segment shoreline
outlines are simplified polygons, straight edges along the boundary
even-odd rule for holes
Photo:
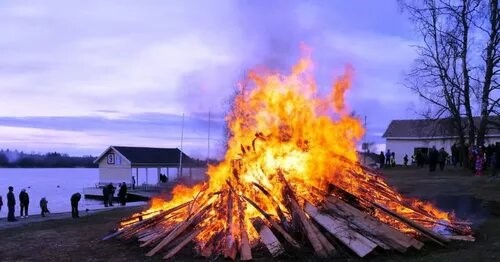
[[[13,222],[8,222],[6,217],[0,217],[0,230],[8,229],[13,228],[20,227],[35,223],[39,223],[65,219],[73,219],[70,212],[64,212],[50,213],[43,217],[39,213],[31,215],[27,218],[22,218],[17,215],[19,211],[16,209],[16,217],[17,221]],[[125,205],[127,206],[116,205],[112,207],[105,207],[93,209],[79,209],[79,217],[80,219],[85,217],[104,212],[109,211],[120,209],[135,208],[146,206],[148,202],[142,202],[144,203],[133,205]]]

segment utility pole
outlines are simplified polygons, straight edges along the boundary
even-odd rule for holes
[[[182,176],[182,166],[183,148],[183,140],[184,122],[184,114],[183,112],[182,119],[181,137],[180,153],[179,164],[179,171],[177,176],[180,177]]]
[[[207,165],[208,167],[210,156],[210,136],[211,120],[211,112],[209,108],[208,117],[208,130],[207,153],[207,158],[206,163],[207,161]]]

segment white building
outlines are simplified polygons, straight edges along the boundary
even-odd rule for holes
[[[407,154],[411,164],[411,156],[415,154],[417,149],[427,154],[428,149],[434,146],[438,149],[443,148],[450,154],[452,145],[458,142],[458,138],[457,133],[450,119],[440,119],[436,120],[420,119],[415,120],[392,120],[383,136],[386,140],[386,149],[395,152],[395,159],[397,164],[403,164],[403,157]],[[497,124],[489,124],[485,143],[486,145],[500,143],[500,117],[491,117],[490,119]],[[476,122],[479,123],[478,117]]]
[[[173,173],[177,174],[182,160],[182,167],[189,168],[189,173],[196,162],[183,152],[181,157],[181,151],[177,148],[160,148],[138,147],[110,146],[93,162],[99,164],[99,184],[106,184],[111,183],[115,184],[124,182],[131,186],[133,176],[137,186],[140,180],[149,185],[149,181],[159,181],[160,173],[163,172],[168,177]],[[139,174],[141,173],[146,177],[139,178]],[[182,168],[180,174],[183,175]],[[139,170],[146,172],[139,172]]]

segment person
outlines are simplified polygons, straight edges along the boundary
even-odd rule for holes
[[[381,151],[379,155],[379,160],[380,168],[382,169],[384,167],[385,163],[385,156],[383,151]]]
[[[441,171],[443,171],[445,166],[447,157],[448,157],[448,153],[444,150],[444,147],[442,147],[439,151],[438,159],[440,170]]]
[[[108,204],[109,206],[113,206],[113,199],[115,191],[115,188],[112,183],[109,183],[108,187],[107,191],[108,189]]]
[[[3,204],[3,200],[1,194],[0,196],[0,211],[1,211]]]
[[[19,195],[20,207],[20,214],[21,218],[28,218],[28,212],[29,200],[29,196],[25,189],[22,189]]]
[[[103,186],[102,192],[103,196],[103,200],[105,208],[106,207],[108,207],[109,201],[109,187],[107,186]]]
[[[73,218],[79,218],[78,204],[81,198],[81,194],[79,193],[75,193],[71,196],[70,201],[71,201],[72,215]]]
[[[436,169],[437,164],[438,160],[439,154],[435,146],[434,145],[430,151],[429,156],[429,170],[430,172],[434,172]]]
[[[407,167],[408,165],[408,156],[406,153],[403,159],[404,161],[404,166]]]
[[[451,147],[451,164],[452,162],[453,166],[456,166],[458,162],[458,157],[459,153],[456,143],[454,143]]]
[[[13,187],[11,186],[8,187],[9,192],[7,194],[7,200],[8,212],[8,216],[7,221],[12,222],[17,221],[14,214],[15,212],[15,197],[13,191]]]
[[[123,182],[120,186],[120,188],[118,194],[119,200],[121,205],[124,206],[126,205],[127,191],[127,187],[125,182]]]
[[[132,176],[132,190],[135,190],[135,184],[136,182],[134,176]]]
[[[391,155],[391,167],[395,167],[396,165],[395,156],[395,152],[392,152]]]
[[[45,197],[42,197],[42,199],[40,201],[41,216],[44,217],[46,213],[50,213],[48,209],[48,202]]]
[[[160,174],[160,180],[162,183],[166,183],[168,180],[167,176],[163,174]]]
[[[390,163],[391,156],[391,152],[388,148],[385,156],[385,159],[386,163],[385,163],[387,167],[390,167],[391,161]]]

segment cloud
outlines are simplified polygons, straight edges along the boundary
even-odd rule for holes
[[[40,144],[37,131],[42,130],[62,137],[61,141],[73,135],[82,141],[82,148],[89,144],[102,146],[117,142],[159,144],[170,143],[168,127],[178,131],[180,116],[184,113],[194,124],[187,124],[190,136],[203,137],[208,111],[213,111],[212,120],[218,121],[220,128],[214,131],[214,136],[222,137],[222,119],[235,86],[249,68],[262,66],[284,72],[296,61],[300,54],[299,44],[305,43],[312,48],[318,82],[322,91],[328,89],[333,79],[341,73],[347,63],[355,68],[355,78],[348,100],[352,109],[378,123],[374,132],[379,132],[389,119],[412,116],[405,111],[408,104],[414,103],[415,96],[399,85],[402,72],[414,58],[408,22],[399,12],[395,3],[385,4],[354,1],[232,1],[228,0],[171,2],[165,1],[138,2],[134,1],[95,1],[73,2],[55,0],[42,2],[30,1],[0,2],[0,9],[0,60],[0,124],[5,128],[25,128],[18,134],[27,140],[32,133],[34,146]],[[187,144],[201,147],[202,142],[188,142]],[[12,146],[16,139],[15,135],[9,135]],[[141,131],[140,128],[152,128],[154,132]],[[120,129],[120,135],[111,135]]]

